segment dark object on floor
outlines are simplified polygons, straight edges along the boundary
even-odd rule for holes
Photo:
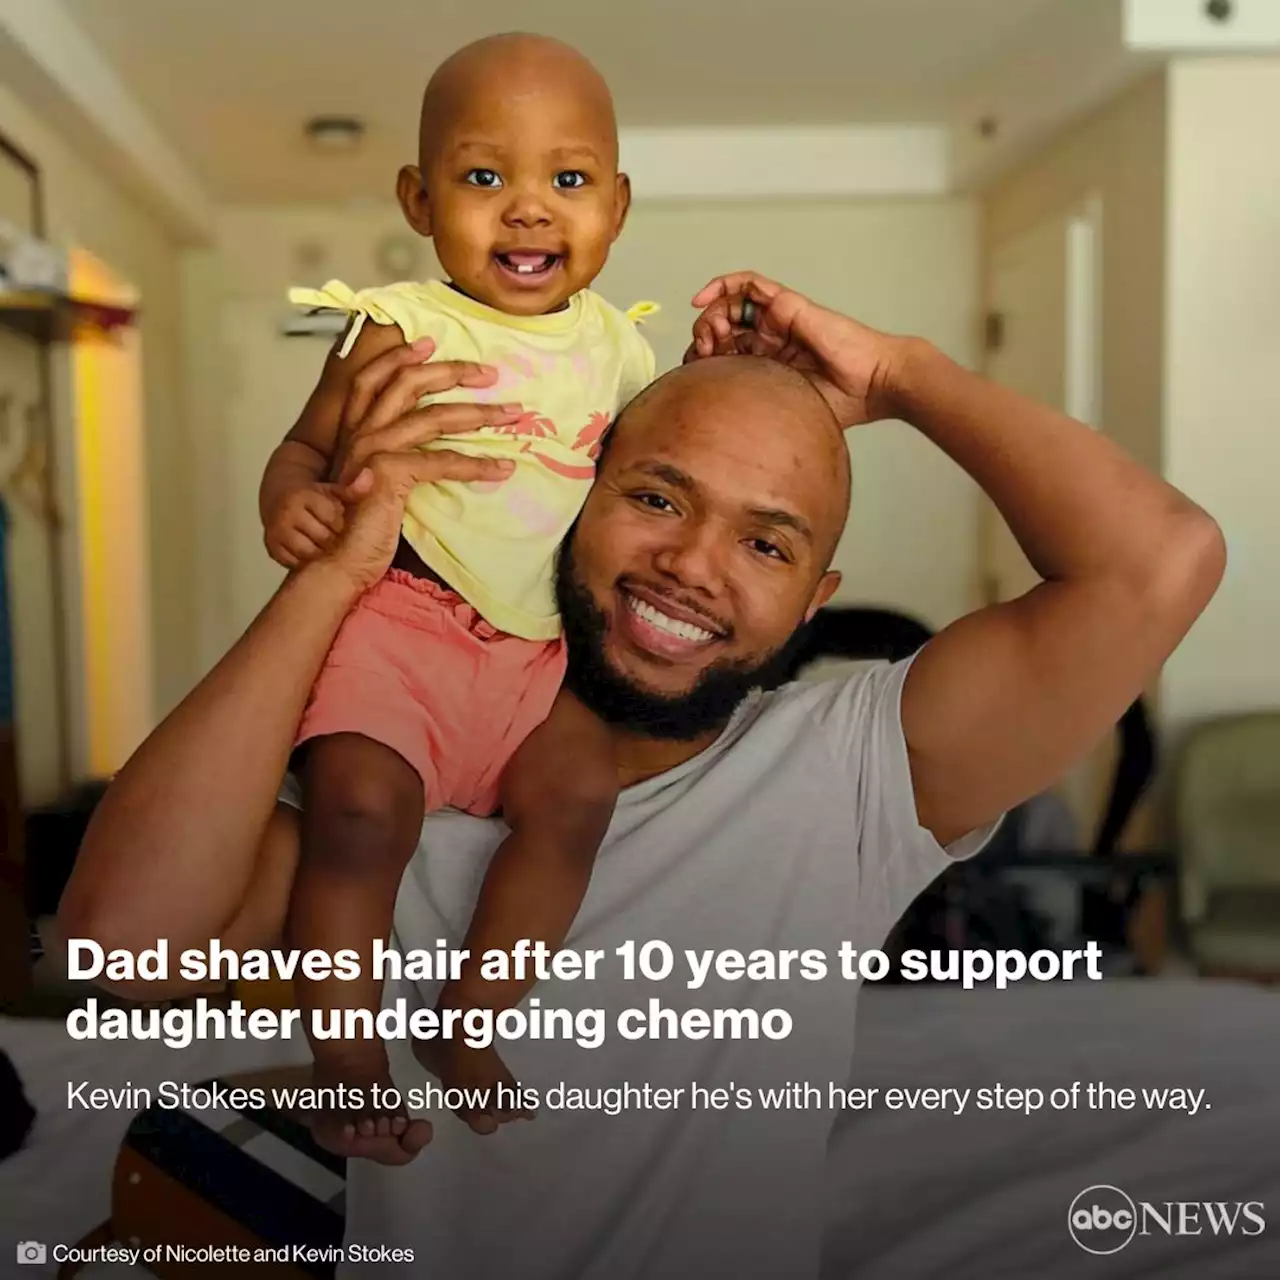
[[[0,1051],[0,1159],[8,1158],[22,1148],[35,1123],[36,1113],[26,1095],[22,1082],[14,1065],[7,1055]]]
[[[86,782],[56,803],[30,812],[26,816],[25,845],[28,852],[26,870],[26,903],[28,915],[34,919],[54,913],[70,875],[81,842],[94,810],[106,790],[107,782]]]

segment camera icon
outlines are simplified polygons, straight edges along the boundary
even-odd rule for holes
[[[32,1241],[17,1242],[16,1249],[16,1263],[21,1264],[28,1264],[43,1265],[47,1263],[47,1248],[44,1244]]]

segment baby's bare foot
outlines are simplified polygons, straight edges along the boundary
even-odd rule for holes
[[[364,1158],[391,1165],[407,1164],[431,1141],[432,1129],[426,1121],[410,1119],[403,1104],[393,1108],[386,1106],[385,1091],[394,1087],[385,1059],[331,1058],[326,1055],[317,1057],[313,1071],[313,1087],[316,1091],[316,1108],[307,1118],[316,1143],[337,1155],[348,1158]]]
[[[438,1078],[443,1089],[462,1091],[470,1100],[469,1104],[454,1111],[478,1135],[491,1134],[501,1125],[528,1115],[516,1106],[520,1087],[494,1048],[475,1049],[452,1041],[415,1041],[414,1052],[421,1065]]]

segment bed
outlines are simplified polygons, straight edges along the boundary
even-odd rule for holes
[[[854,1083],[865,1088],[1033,1086],[1045,1090],[1088,1081],[1129,1088],[1188,1086],[1204,1090],[1208,1107],[1195,1116],[1148,1110],[976,1111],[971,1103],[961,1115],[902,1110],[845,1111],[831,1140],[828,1251],[824,1280],[1044,1280],[1157,1276],[1164,1280],[1275,1280],[1280,1268],[1280,993],[1259,986],[1191,978],[1020,985],[1006,990],[868,986],[861,997]],[[1263,1202],[1272,1221],[1259,1236],[1215,1236],[1203,1220],[1201,1235],[1167,1237],[1156,1227],[1109,1256],[1090,1256],[1074,1243],[1068,1231],[1068,1209],[1076,1195],[1094,1184],[1112,1184],[1136,1201]]]
[[[1273,1280],[1280,1275],[1280,1221],[1258,1237],[1140,1237],[1112,1257],[1089,1256],[1072,1243],[1066,1215],[1075,1194],[1094,1184],[1113,1184],[1139,1201],[1260,1201],[1280,1219],[1280,993],[1242,984],[1199,980],[1111,979],[1102,982],[1021,985],[1008,990],[869,985],[862,993],[853,1086],[989,1088],[998,1083],[1047,1090],[1077,1081],[1134,1087],[1189,1085],[1205,1089],[1209,1107],[1195,1116],[1144,1111],[979,1112],[970,1104],[961,1115],[877,1109],[843,1114],[831,1138],[826,1280],[1116,1280]],[[299,1063],[299,1045],[203,1042],[182,1054],[139,1043],[116,1044],[109,1055],[69,1042],[60,1023],[0,1022],[0,1043],[12,1057],[41,1116],[27,1148],[0,1165],[0,1202],[8,1231],[23,1239],[73,1242],[109,1216],[111,1174],[130,1116],[121,1112],[73,1113],[65,1109],[66,1081],[92,1074],[96,1084],[146,1083],[168,1078],[195,1080]]]

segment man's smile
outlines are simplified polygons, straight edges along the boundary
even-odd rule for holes
[[[715,642],[726,639],[730,631],[700,612],[678,604],[654,590],[637,585],[618,588],[625,608],[618,613],[618,628],[625,642],[646,654],[669,661],[678,661],[704,651]]]

